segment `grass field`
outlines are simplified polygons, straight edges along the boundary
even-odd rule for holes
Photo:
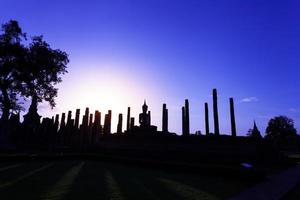
[[[205,199],[223,199],[232,196],[247,187],[247,183],[240,180],[226,178],[218,176],[177,172],[135,167],[96,161],[51,161],[49,162],[35,161],[20,163],[0,163],[0,200],[27,199],[33,200],[38,199],[52,200],[65,199],[75,200],[78,199],[109,199],[113,200],[136,199]]]

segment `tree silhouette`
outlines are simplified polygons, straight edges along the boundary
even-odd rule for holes
[[[266,137],[273,138],[285,138],[291,136],[295,136],[297,132],[295,128],[294,129],[294,124],[293,120],[285,116],[278,116],[271,119],[270,120],[266,129]]]
[[[36,112],[38,103],[44,100],[50,104],[51,108],[55,107],[55,102],[54,98],[58,95],[57,94],[58,89],[54,86],[62,80],[60,75],[67,73],[66,66],[69,61],[66,53],[58,49],[52,49],[48,43],[43,40],[42,36],[37,36],[32,38],[32,42],[29,46],[27,50],[26,62],[25,64],[26,66],[22,72],[22,79],[25,86],[21,92],[26,98],[31,97],[31,103],[30,107],[29,112]]]
[[[0,36],[0,92],[0,103],[2,114],[1,121],[4,121],[8,120],[11,111],[20,110],[21,108],[20,104],[18,104],[18,93],[21,89],[22,85],[22,82],[19,78],[21,65],[23,64],[26,52],[26,48],[21,44],[22,40],[26,39],[26,35],[22,31],[17,21],[11,20],[10,21],[2,25],[2,32],[3,32]]]
[[[37,106],[39,102],[45,101],[49,103],[52,109],[55,105],[55,98],[57,95],[57,91],[56,84],[62,81],[61,76],[62,74],[67,73],[66,66],[69,61],[66,53],[58,49],[52,49],[48,43],[43,40],[42,36],[31,37],[32,41],[25,46],[23,43],[26,38],[26,34],[23,33],[17,21],[12,20],[7,23],[2,25],[2,29],[3,33],[0,37],[0,106],[2,112],[1,121],[8,120],[11,111],[22,109],[18,101],[18,97],[31,98],[31,103],[28,114],[24,117],[32,116],[28,118],[32,118],[35,114],[37,120]]]

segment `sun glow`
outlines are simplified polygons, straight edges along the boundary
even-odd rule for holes
[[[79,96],[69,101],[78,107],[90,107],[90,109],[99,109],[103,110],[114,109],[120,110],[123,106],[125,104],[129,103],[131,98],[127,95],[134,93],[130,87],[125,84],[121,81],[116,82],[112,81],[114,83],[107,82],[107,80],[88,80],[84,85],[80,85],[74,88]]]
[[[110,110],[112,110],[112,131],[115,131],[119,113],[123,113],[123,129],[126,119],[127,107],[129,106],[133,109],[132,115],[136,115],[140,110],[140,105],[142,105],[144,98],[148,98],[145,91],[149,92],[150,88],[144,88],[136,77],[135,79],[132,74],[129,75],[123,72],[116,72],[112,70],[108,71],[103,71],[80,73],[72,72],[72,79],[66,78],[62,84],[61,84],[57,100],[57,108],[46,115],[62,114],[62,112],[67,113],[69,110],[72,111],[73,117],[76,109],[81,109],[80,117],[84,114],[85,108],[89,106],[90,113],[94,113],[95,110],[99,110],[102,114],[101,120],[103,125],[104,119],[104,115]]]

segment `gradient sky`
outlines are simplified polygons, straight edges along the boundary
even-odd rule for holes
[[[113,130],[116,129],[117,113],[126,113],[127,106],[132,106],[134,117],[137,117],[145,98],[152,113],[152,122],[161,129],[161,105],[166,102],[169,109],[169,129],[181,134],[181,108],[186,98],[190,100],[191,131],[200,130],[204,133],[204,102],[208,102],[210,107],[210,126],[213,127],[212,112],[212,89],[217,87],[219,96],[219,106],[220,128],[222,133],[230,133],[229,112],[229,97],[233,97],[235,101],[237,130],[239,135],[244,135],[253,125],[255,119],[259,128],[263,133],[269,119],[277,115],[285,115],[294,119],[296,128],[300,131],[300,22],[300,1],[252,0],[225,0],[221,1],[207,0],[203,1],[197,0],[168,1],[160,0],[116,0],[96,1],[86,0],[52,1],[29,0],[25,1],[7,0],[0,0],[0,24],[12,19],[18,20],[24,31],[31,35],[43,35],[52,47],[66,51],[69,55],[70,61],[68,68],[69,73],[63,77],[63,81],[59,86],[56,109],[51,110],[47,104],[40,104],[38,112],[45,117],[82,107],[82,114],[86,106],[90,106],[91,110],[98,109],[103,112],[113,109]]]

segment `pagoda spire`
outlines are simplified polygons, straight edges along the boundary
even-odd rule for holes
[[[254,119],[253,129],[250,129],[249,134],[249,136],[251,136],[255,138],[260,139],[262,138],[261,134],[257,127],[255,120]]]
[[[258,130],[255,119],[254,121],[253,130]]]

